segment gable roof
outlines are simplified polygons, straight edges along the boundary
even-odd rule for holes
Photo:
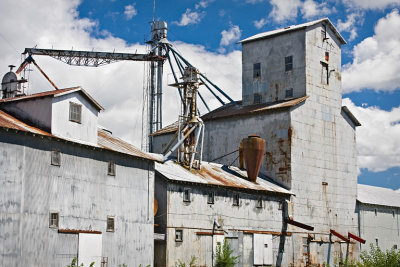
[[[369,204],[385,206],[396,207],[400,207],[400,194],[392,189],[360,184],[358,184],[357,189],[358,189],[357,198],[358,201],[365,204]]]
[[[216,163],[206,162],[202,162],[201,170],[188,170],[172,160],[169,160],[163,164],[157,163],[155,165],[156,172],[157,172],[167,179],[171,181],[187,183],[193,183],[207,185],[219,186],[240,189],[245,189],[250,190],[284,194],[289,195],[293,195],[293,193],[274,182],[268,177],[260,173],[256,181],[256,182],[249,181],[247,177],[247,172],[236,167],[223,165]]]
[[[317,20],[313,21],[302,24],[289,26],[284,28],[279,29],[261,33],[252,36],[242,40],[237,43],[245,43],[261,39],[267,38],[273,36],[303,29],[317,24],[322,22],[326,22],[328,27],[332,30],[335,35],[343,45],[347,43],[337,30],[329,19],[330,18],[324,18]]]
[[[29,95],[18,96],[10,98],[1,99],[0,104],[2,103],[6,103],[18,101],[24,101],[38,98],[51,97],[57,97],[76,92],[79,92],[85,97],[95,106],[100,110],[104,110],[104,108],[91,96],[81,87],[77,86],[78,87],[74,87],[68,88],[55,90],[37,93]]]
[[[152,155],[148,153],[142,151],[130,144],[118,138],[113,136],[105,131],[101,130],[98,131],[98,141],[97,146],[95,145],[84,142],[80,142],[76,140],[72,140],[57,136],[56,136],[32,126],[29,125],[19,120],[5,112],[0,110],[0,127],[7,130],[11,129],[24,132],[46,136],[59,140],[63,140],[69,142],[87,146],[100,149],[104,149],[133,156],[139,158],[147,159],[153,161],[162,161],[156,155]]]

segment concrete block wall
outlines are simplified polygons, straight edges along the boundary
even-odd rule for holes
[[[290,32],[272,37],[242,44],[242,99],[244,105],[250,105],[254,103],[254,94],[260,94],[262,103],[272,102],[285,99],[286,90],[293,88],[293,97],[298,97],[305,96],[306,92],[305,65],[305,33],[303,29],[298,31]],[[253,66],[256,62],[261,64],[261,78],[253,78]],[[285,72],[285,57],[293,56],[293,70]]]

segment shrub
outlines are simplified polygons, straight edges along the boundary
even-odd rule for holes
[[[233,267],[237,262],[238,256],[234,256],[232,255],[233,251],[230,246],[230,245],[225,238],[222,246],[221,248],[221,244],[217,244],[216,258],[216,262],[215,266],[218,267]]]
[[[375,246],[371,244],[370,247],[370,251],[363,251],[360,256],[362,262],[357,265],[360,267],[396,267],[400,266],[400,250],[392,248],[391,250],[386,250],[386,252],[383,252],[379,247],[375,247]]]

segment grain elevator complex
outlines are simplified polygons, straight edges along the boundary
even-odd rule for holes
[[[59,50],[29,50],[29,56],[15,74],[11,69],[2,80],[2,98],[0,102],[0,183],[0,266],[66,266],[75,258],[86,266],[94,261],[96,266],[173,266],[179,261],[188,262],[195,256],[197,266],[215,266],[217,246],[227,240],[238,259],[237,266],[338,266],[348,260],[358,260],[360,253],[372,243],[384,249],[397,248],[400,242],[399,224],[400,196],[393,190],[357,184],[356,128],[362,125],[346,106],[342,106],[341,67],[341,46],[347,44],[328,18],[258,34],[240,41],[242,48],[242,100],[234,101],[177,52],[167,40],[167,23],[154,21],[152,25],[151,51],[146,55],[107,53],[91,55],[109,63],[113,60],[149,61],[151,65],[148,124],[145,128],[147,152],[142,151],[116,137],[97,123],[98,115],[104,108],[81,87],[76,87],[26,95],[20,87],[26,81],[18,76],[24,66],[34,62],[30,55],[49,55],[59,59],[72,57],[72,53]],[[173,86],[178,88],[182,102],[182,111],[176,123],[162,128],[161,103],[163,62],[168,59],[173,72],[172,55],[176,62],[175,68],[180,70],[182,78],[174,76]],[[201,116],[198,112],[197,100],[205,102],[198,89],[203,85],[225,97],[230,102]],[[77,51],[73,56],[77,58],[90,54]]]

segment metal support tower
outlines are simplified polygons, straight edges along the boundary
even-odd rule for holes
[[[169,85],[171,86],[178,87],[183,92],[182,113],[179,117],[178,124],[178,131],[174,139],[170,144],[172,144],[177,137],[178,140],[174,147],[167,152],[164,157],[164,161],[168,159],[172,152],[178,149],[178,156],[177,161],[181,163],[185,167],[189,169],[196,168],[200,169],[201,165],[204,134],[204,124],[199,115],[197,105],[197,98],[199,86],[202,84],[200,80],[200,72],[195,67],[189,66],[185,68],[182,80],[184,81]]]

